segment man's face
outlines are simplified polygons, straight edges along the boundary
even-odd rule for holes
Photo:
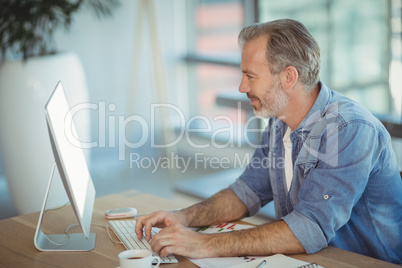
[[[266,57],[265,49],[266,50],[267,37],[261,37],[247,43],[243,48],[242,55],[241,67],[243,74],[242,80],[239,89],[240,92],[245,93],[250,100],[250,104],[253,106],[255,115],[268,118],[276,116],[278,117],[282,114],[284,109],[288,102],[288,97],[282,88],[279,75],[272,75]]]

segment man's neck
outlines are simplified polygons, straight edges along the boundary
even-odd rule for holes
[[[307,94],[303,87],[296,88],[291,94],[287,105],[284,114],[278,117],[287,124],[292,131],[296,129],[307,115],[313,106],[318,96],[320,89],[318,84]]]

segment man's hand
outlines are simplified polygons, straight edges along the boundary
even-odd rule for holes
[[[235,232],[229,232],[213,234],[204,234],[195,232],[179,224],[173,224],[163,229],[155,235],[150,244],[153,251],[157,252],[160,256],[166,256],[170,253],[192,258],[219,257],[251,255],[261,256],[270,255],[278,253],[289,254],[306,253],[303,247],[283,220],[280,220],[275,222],[262,225],[252,228]]]
[[[163,229],[157,234],[153,238],[150,244],[153,251],[164,257],[170,254],[176,254],[187,257],[192,258],[201,258],[211,256],[212,252],[209,251],[207,244],[208,235],[198,233],[187,228],[179,224],[174,224]]]
[[[159,211],[143,216],[137,218],[135,230],[138,238],[142,240],[144,228],[147,241],[151,241],[151,228],[156,227],[163,228],[159,233],[155,235],[151,242],[151,246],[153,250],[162,256],[166,256],[169,254],[178,254],[186,257],[199,258],[208,257],[254,255],[261,256],[270,255],[278,253],[291,254],[304,253],[305,251],[303,247],[286,223],[282,220],[267,224],[262,225],[255,228],[233,232],[214,234],[204,234],[195,232],[185,227],[195,227],[208,226],[224,222],[228,222],[242,218],[248,214],[248,209],[236,195],[230,189],[225,189],[206,200],[202,202],[185,209],[174,211]]]
[[[143,235],[143,229],[145,229],[145,235],[148,242],[151,238],[151,231],[152,227],[164,228],[172,225],[179,224],[187,226],[187,220],[185,214],[180,211],[158,211],[147,215],[141,216],[136,219],[135,233],[137,234],[138,239],[142,239]]]

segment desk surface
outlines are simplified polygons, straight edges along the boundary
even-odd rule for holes
[[[108,236],[105,228],[97,225],[106,226],[107,221],[104,217],[104,210],[120,207],[129,206],[136,207],[141,214],[161,209],[176,209],[183,206],[172,201],[136,191],[129,191],[121,193],[105,196],[96,199],[92,223],[91,232],[96,233],[97,237],[95,249],[88,252],[40,252],[35,248],[33,240],[39,213],[23,215],[0,221],[0,267],[109,267],[115,267],[119,266],[118,253],[126,249],[122,245],[113,243]],[[315,262],[327,268],[332,267],[401,267],[389,263],[332,247],[328,247],[315,254],[310,255],[304,254],[290,255],[294,258],[310,262]],[[43,229],[45,233],[63,233],[70,224],[77,223],[70,207],[66,207],[56,211],[47,213],[44,218]],[[163,264],[162,267],[197,267],[185,258],[178,256],[180,262],[176,264]],[[70,228],[70,232],[78,231],[79,227]],[[111,236],[117,240],[112,231]]]

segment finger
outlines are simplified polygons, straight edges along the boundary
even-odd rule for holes
[[[160,234],[162,232],[157,233],[159,234],[156,234],[150,242],[151,249],[155,252],[159,253],[158,252],[157,249],[159,248],[155,245],[157,245],[159,240],[161,236]]]
[[[149,221],[145,223],[145,232],[146,240],[149,241],[151,240],[152,236],[151,232],[153,224],[151,224],[153,223]]]
[[[171,219],[170,220],[168,216],[167,218],[167,213],[163,211],[159,211],[154,213],[142,216],[137,219],[135,230],[136,233],[138,238],[140,239],[142,238],[144,233],[147,240],[148,241],[152,239],[151,231],[152,227],[158,227],[163,228],[172,224]]]
[[[155,236],[151,242],[151,249],[155,252],[162,257],[165,257],[170,254],[178,254],[179,251],[180,253],[180,249],[183,245],[178,241],[177,241],[171,237],[163,236],[165,237],[156,237],[156,234]]]
[[[148,219],[145,223],[145,234],[148,242],[149,241],[152,239],[151,235],[151,231],[152,227],[155,227],[164,228],[167,226],[166,223],[166,218],[163,213],[158,213],[154,215],[154,217]]]
[[[159,255],[167,246],[171,249],[173,249],[175,245],[175,244],[180,243],[181,239],[179,238],[181,237],[180,232],[180,226],[176,225],[174,226],[170,226],[163,229],[158,233],[154,236],[150,243],[150,245],[153,251],[157,252]],[[171,250],[167,249],[163,252],[171,252]],[[168,254],[164,253],[167,254],[163,256],[165,256]]]
[[[175,254],[176,253],[177,255],[176,248],[176,247],[172,245],[168,245],[170,246],[166,246],[162,248],[161,249],[159,253],[160,256],[162,257],[166,257],[171,254]]]
[[[138,239],[142,239],[143,235],[143,231],[145,224],[152,215],[150,214],[145,215],[141,216],[136,219],[135,232],[137,235]]]
[[[176,254],[188,257],[204,257],[208,256],[208,253],[202,250],[203,240],[205,241],[205,239],[201,239],[200,234],[196,233],[193,231],[187,229],[180,225],[174,225],[163,229],[157,234],[154,237],[150,244],[153,251],[157,252],[160,256],[164,257],[170,254]]]
[[[155,235],[150,244],[153,251],[160,255],[165,248],[171,246],[174,241],[167,236],[165,235],[160,237],[158,233],[157,235]],[[165,257],[167,255],[165,255],[161,257]]]
[[[139,217],[138,219],[137,217],[135,228],[135,232],[138,238],[138,239],[142,239],[143,235],[143,227],[144,225],[141,218],[143,217]]]

